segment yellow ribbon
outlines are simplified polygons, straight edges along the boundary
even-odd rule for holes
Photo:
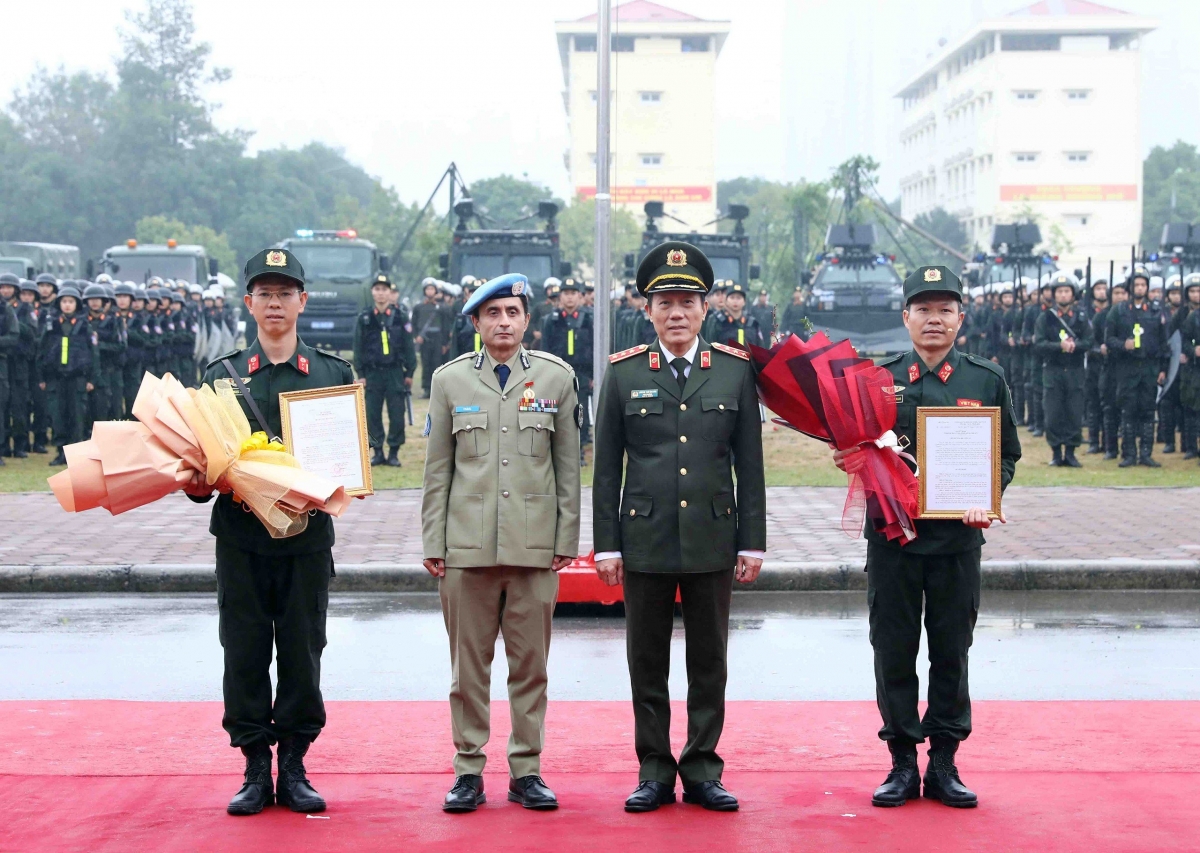
[[[242,442],[240,448],[240,455],[252,451],[262,450],[288,453],[286,446],[281,441],[275,440],[270,440],[264,431],[253,432],[250,437]]]

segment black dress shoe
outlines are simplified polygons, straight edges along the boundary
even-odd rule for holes
[[[1066,446],[1064,452],[1062,463],[1064,467],[1079,468],[1083,468],[1082,463],[1075,457],[1075,448],[1071,446]]]
[[[672,804],[676,803],[676,795],[673,787],[653,780],[643,780],[625,802],[624,808],[626,812],[637,813],[654,811],[662,805]]]
[[[1090,444],[1087,449],[1086,454],[1089,455],[1093,455],[1102,453],[1102,450],[1100,446],[1096,444]]]
[[[325,801],[315,790],[307,778],[303,760],[311,742],[309,738],[302,736],[291,736],[280,739],[278,750],[279,767],[277,791],[277,799],[280,805],[285,805],[295,812],[304,813],[323,812],[326,807]]]
[[[16,458],[23,459],[28,457],[28,453],[23,450],[14,450],[13,453],[13,457]]]
[[[710,780],[684,789],[683,798],[684,803],[699,805],[706,809],[716,811],[736,811],[739,807],[737,799],[724,788],[720,781]]]
[[[59,466],[63,466],[67,464],[63,450],[61,448],[57,455],[50,461],[49,466],[54,467]]]
[[[518,778],[510,778],[508,796],[510,802],[520,803],[525,809],[544,810],[552,810],[558,808],[558,802],[555,795],[538,775],[529,775]]]
[[[1187,460],[1196,459],[1200,454],[1195,450],[1189,450],[1184,452],[1182,456],[1182,460]]]
[[[446,796],[442,807],[444,811],[453,813],[472,812],[480,805],[486,803],[483,776],[465,774],[457,777],[451,789]]]
[[[958,742],[948,738],[930,738],[929,763],[923,779],[924,796],[955,808],[974,808],[978,805],[977,795],[964,786],[954,763]]]
[[[387,463],[381,449],[376,449],[373,454],[369,464],[372,466],[381,466]]]
[[[48,453],[46,446],[42,444],[35,444],[32,448],[32,452],[39,454],[44,454]]]
[[[1106,461],[1114,460],[1118,458],[1118,453],[1111,451],[1106,451],[1103,458]]]
[[[390,467],[402,467],[400,460],[398,458],[398,448],[392,448],[386,460],[386,465]]]
[[[1139,458],[1137,464],[1144,467],[1155,468],[1159,468],[1162,466],[1150,456],[1144,456]]]
[[[879,807],[895,807],[902,806],[910,799],[919,798],[921,791],[921,783],[917,760],[917,750],[915,745],[889,742],[889,748],[892,758],[892,769],[884,783],[875,790],[872,799],[872,805]]]
[[[241,748],[246,758],[246,765],[243,785],[227,806],[227,814],[239,816],[258,814],[267,806],[274,803],[274,794],[271,775],[272,753],[269,745],[262,741],[257,741]]]
[[[1174,443],[1168,443],[1163,446],[1162,453],[1167,454],[1174,454],[1176,451],[1176,447]]]

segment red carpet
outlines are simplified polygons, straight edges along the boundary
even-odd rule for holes
[[[620,802],[637,781],[627,703],[551,702],[543,772],[564,806],[554,814],[533,814],[505,802],[507,707],[497,702],[487,781],[490,803],[475,815],[445,816],[438,807],[451,778],[448,711],[444,703],[410,702],[330,703],[328,728],[311,752],[310,777],[331,804],[325,821],[274,808],[255,818],[229,818],[222,809],[239,782],[241,756],[225,744],[218,703],[0,702],[0,851],[401,850],[406,846],[448,850],[643,850],[978,850],[1129,851],[1200,850],[1200,702],[976,702],[976,733],[960,752],[960,769],[982,800],[979,810],[962,812],[924,801],[893,810],[873,809],[868,796],[884,775],[887,750],[874,738],[878,717],[872,703],[731,702],[723,742],[727,786],[743,800],[742,812],[720,816],[681,804],[650,815],[624,815]],[[677,709],[675,741],[682,742],[683,708]]]

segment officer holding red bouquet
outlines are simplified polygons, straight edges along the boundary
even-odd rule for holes
[[[968,676],[968,654],[980,604],[982,531],[991,525],[986,508],[972,508],[959,520],[917,520],[917,538],[907,544],[889,540],[868,523],[866,530],[869,616],[878,704],[884,722],[878,736],[889,744],[893,769],[871,800],[875,806],[899,806],[922,793],[917,762],[917,745],[929,738],[929,760],[923,781],[925,797],[962,809],[977,806],[977,796],[960,781],[955,762],[957,747],[972,732]],[[904,282],[905,308],[902,315],[914,348],[882,363],[894,376],[898,404],[895,431],[902,445],[915,447],[917,407],[999,407],[1001,411],[1001,488],[1011,482],[1021,449],[1004,369],[981,356],[963,353],[953,346],[964,323],[961,280],[944,266],[923,266],[914,271]],[[918,715],[919,687],[917,665],[923,609],[929,648],[928,708],[923,718]],[[857,449],[833,453],[840,469],[854,471]]]

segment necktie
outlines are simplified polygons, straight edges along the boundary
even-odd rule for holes
[[[671,365],[676,372],[681,395],[682,395],[686,382],[685,370],[690,364],[686,358],[679,357],[672,360]]]
[[[511,369],[507,364],[500,364],[494,368],[498,378],[501,390],[505,388],[508,379],[510,375]]]

